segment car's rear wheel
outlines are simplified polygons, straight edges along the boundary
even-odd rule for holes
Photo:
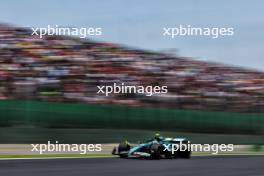
[[[130,149],[130,145],[126,142],[123,142],[119,144],[118,149],[119,156],[122,158],[124,158],[128,156],[128,154],[127,154]]]
[[[150,157],[153,159],[160,159],[161,157],[161,150],[162,152],[161,145],[159,144],[155,143],[151,145],[150,150]]]

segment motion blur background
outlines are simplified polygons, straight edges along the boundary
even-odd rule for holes
[[[135,141],[151,136],[157,131],[164,135],[189,137],[193,142],[206,143],[263,144],[264,136],[264,68],[263,51],[264,37],[261,30],[264,26],[263,12],[261,8],[264,4],[260,1],[249,2],[227,1],[212,2],[208,0],[200,1],[161,1],[157,2],[139,1],[54,1],[48,0],[40,4],[36,1],[16,1],[12,0],[1,3],[0,12],[1,19],[0,31],[0,143],[21,143],[46,142],[50,140],[79,143],[90,142],[112,143],[127,139]],[[234,27],[234,36],[215,39],[208,37],[187,36],[171,40],[162,36],[164,26],[174,27],[180,24],[207,27]],[[31,35],[30,27],[47,27],[47,25],[86,27],[103,27],[103,36],[83,39],[66,36],[46,36],[42,39]],[[107,97],[97,93],[97,86],[114,84],[114,82],[135,85],[168,86],[168,94],[157,94],[150,97],[140,94],[113,94]]]

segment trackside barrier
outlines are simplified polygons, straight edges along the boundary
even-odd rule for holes
[[[62,128],[66,127],[81,128],[102,128],[125,129],[135,129],[181,131],[194,132],[240,134],[264,134],[264,114],[235,113],[223,112],[210,112],[172,109],[160,108],[151,108],[133,107],[121,106],[99,105],[80,103],[64,103],[50,102],[32,101],[10,100],[0,100],[0,126],[30,125],[40,127],[54,127]]]

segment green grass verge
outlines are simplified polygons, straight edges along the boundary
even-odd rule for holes
[[[71,158],[76,158],[95,157],[111,157],[114,155],[110,154],[105,154],[101,153],[97,154],[40,154],[5,154],[0,155],[0,159],[9,159],[30,158],[66,158],[64,157]],[[208,152],[194,152],[193,151],[192,156],[215,156],[228,155],[232,156],[233,155],[264,155],[264,152],[232,152],[226,153],[212,154]]]
[[[57,157],[55,158],[63,157],[61,158],[66,157],[108,157],[113,155],[109,154],[104,154],[100,153],[102,154],[6,154],[6,155],[4,154],[0,155],[0,158],[52,158]]]

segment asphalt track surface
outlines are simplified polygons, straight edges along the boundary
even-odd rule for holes
[[[99,158],[53,159],[44,159],[38,160],[34,159],[26,160],[0,160],[0,175],[3,176],[124,176],[142,176],[140,175],[149,176],[226,176],[264,176],[264,156],[216,156],[214,157],[194,157],[191,159],[169,159],[157,160],[135,159],[107,158]]]

